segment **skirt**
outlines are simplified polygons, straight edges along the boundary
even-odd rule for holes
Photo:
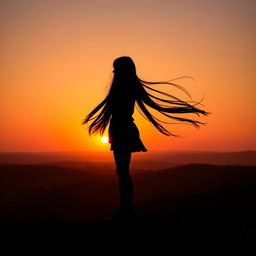
[[[108,133],[109,142],[111,145],[110,149],[111,151],[116,150],[123,150],[133,152],[144,152],[148,151],[141,140],[140,137],[139,131],[137,127],[133,121],[129,121],[129,122],[125,124],[121,124],[120,122],[110,122]]]

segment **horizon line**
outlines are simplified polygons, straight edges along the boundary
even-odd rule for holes
[[[10,154],[17,153],[21,154],[36,153],[112,153],[112,151],[104,151],[86,150],[63,150],[58,150],[54,151],[1,151],[0,154]],[[248,152],[256,152],[256,150],[251,149],[239,150],[235,151],[229,150],[224,151],[218,150],[175,150],[168,149],[164,150],[151,150],[147,152],[134,152],[137,153],[141,153],[160,152],[192,152],[205,153],[203,152],[212,153],[229,153]]]

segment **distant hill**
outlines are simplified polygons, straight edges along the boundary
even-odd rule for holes
[[[180,165],[195,163],[200,163],[220,165],[256,165],[256,151],[221,152],[185,151],[149,151],[147,152],[138,152],[132,154],[131,168],[136,169],[155,169],[172,167]],[[34,153],[26,152],[0,153],[0,164],[35,164],[59,162],[61,164],[66,163],[66,165],[75,165],[75,162],[84,162],[88,165],[93,165],[106,164],[113,167],[114,161],[112,152],[95,152],[85,151],[83,152],[38,152]]]
[[[97,175],[101,172],[95,167],[94,170],[87,168],[70,168],[57,166],[29,165],[0,165],[0,223],[25,222],[29,222],[46,218],[54,218],[60,220],[78,220],[85,219],[92,220],[99,219],[118,207],[119,200],[118,195],[118,185],[116,176],[113,168],[108,175]],[[134,203],[138,203],[153,198],[158,198],[164,196],[185,194],[190,195],[198,193],[206,193],[211,190],[221,190],[236,186],[256,186],[256,166],[222,166],[203,164],[190,164],[156,171],[151,171],[139,172],[133,171],[132,174],[134,185]],[[172,201],[178,207],[179,202]]]

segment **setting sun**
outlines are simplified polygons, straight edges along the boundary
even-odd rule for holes
[[[108,141],[108,137],[104,136],[101,138],[102,143],[107,143]]]

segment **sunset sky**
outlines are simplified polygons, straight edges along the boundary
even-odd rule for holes
[[[190,92],[193,100],[198,101],[204,96],[201,108],[212,113],[210,116],[182,115],[208,124],[197,129],[188,124],[166,125],[169,130],[184,137],[178,138],[164,135],[157,131],[151,123],[143,118],[135,108],[134,118],[140,132],[141,139],[148,150],[198,150],[223,151],[256,150],[256,105],[255,101],[256,89],[255,55],[256,35],[256,1],[250,0],[132,0],[127,1],[117,0],[29,0],[0,1],[1,27],[1,80],[0,95],[1,113],[0,152],[30,151],[109,151],[110,145],[102,143],[99,135],[89,137],[87,126],[81,124],[85,116],[106,96],[112,76],[112,64],[114,59],[121,56],[130,56],[136,64],[137,74],[141,79],[151,81],[164,81],[181,76],[191,76],[196,80],[184,79],[175,81]],[[166,85],[156,87],[171,93],[185,100],[192,100],[179,90]]]

